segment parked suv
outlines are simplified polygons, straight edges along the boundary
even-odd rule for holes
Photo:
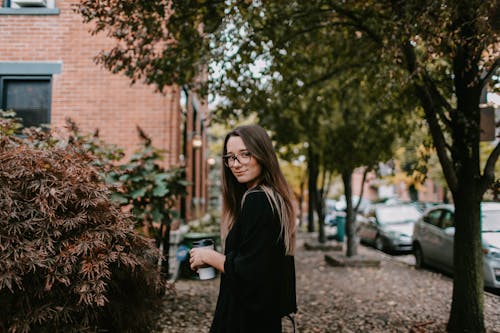
[[[438,205],[428,210],[415,224],[412,239],[416,265],[419,269],[426,266],[431,266],[449,273],[453,273],[453,245],[455,229],[454,214],[454,205]],[[481,208],[482,241],[484,277],[484,283],[486,287],[496,288],[500,289],[500,203],[490,203],[482,203]]]

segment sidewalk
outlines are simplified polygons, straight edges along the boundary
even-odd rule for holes
[[[414,269],[410,258],[394,257],[360,245],[359,250],[360,254],[376,257],[381,260],[380,268],[369,267],[365,268],[332,267],[326,264],[324,257],[325,253],[320,251],[305,251],[303,245],[304,241],[316,236],[301,234],[298,241],[298,250],[296,255],[297,277],[297,294],[299,311],[296,316],[298,327],[297,332],[303,333],[356,332],[410,332],[414,333],[433,332],[443,332],[448,318],[451,300],[452,280],[438,273]],[[175,285],[176,295],[172,295],[166,300],[160,320],[161,326],[157,332],[168,333],[196,333],[208,332],[212,318],[218,291],[219,279],[206,281],[180,280]],[[500,296],[485,293],[485,319],[488,332],[500,332]],[[291,332],[288,327],[284,332]]]

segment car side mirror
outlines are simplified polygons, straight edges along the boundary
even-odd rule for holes
[[[450,236],[454,236],[455,232],[455,227],[448,227],[444,229],[444,233]]]

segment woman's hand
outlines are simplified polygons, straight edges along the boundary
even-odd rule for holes
[[[208,257],[208,252],[212,252],[214,250],[208,249],[198,248],[194,248],[190,250],[190,266],[192,270],[196,270],[202,266],[206,266],[210,265],[206,262],[207,255]]]
[[[224,272],[225,255],[222,254],[214,250],[206,248],[194,248],[190,250],[190,266],[192,270],[196,270],[203,266],[211,266],[215,268],[220,272]]]

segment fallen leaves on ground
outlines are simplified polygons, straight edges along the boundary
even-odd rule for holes
[[[295,316],[297,324],[297,333],[352,333],[356,332],[383,333],[431,333],[444,332],[450,309],[452,290],[452,280],[442,274],[424,270],[418,270],[403,260],[360,245],[358,249],[361,254],[381,257],[381,268],[333,267],[326,264],[323,251],[306,251],[301,244],[315,235],[300,234],[296,259],[298,312]],[[199,333],[208,332],[214,312],[219,285],[219,278],[207,281],[191,280],[180,280],[175,283],[176,293],[167,297],[160,317],[158,333]],[[488,294],[485,297],[485,322],[489,333],[500,332],[500,296]],[[290,323],[284,321],[284,333],[294,332]]]

